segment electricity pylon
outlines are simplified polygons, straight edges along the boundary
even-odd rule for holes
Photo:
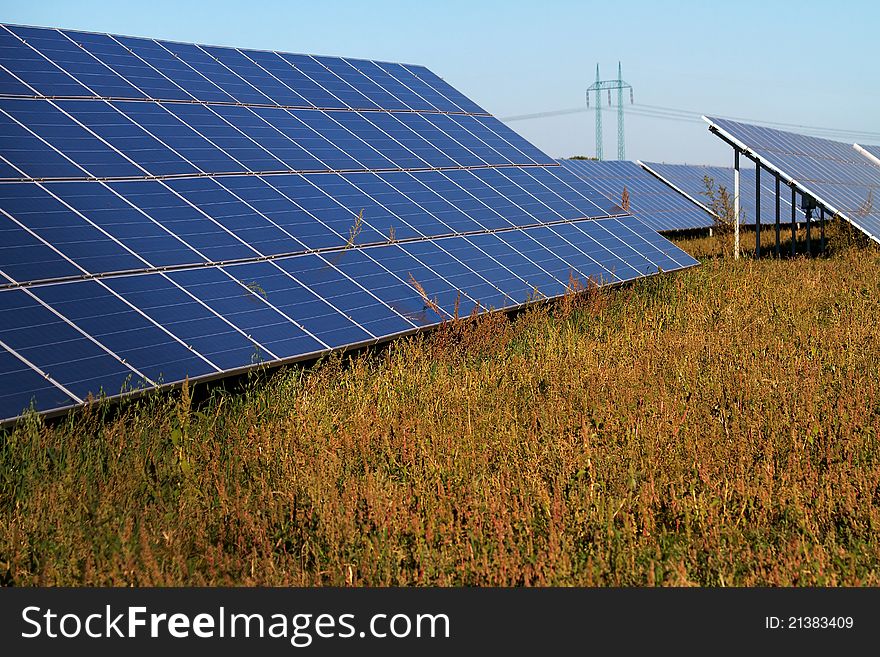
[[[598,63],[596,69],[596,81],[586,91],[587,108],[590,106],[590,91],[595,92],[596,100],[596,156],[598,160],[603,160],[602,138],[603,140],[600,91],[608,90],[608,104],[612,106],[611,91],[617,90],[618,120],[618,160],[625,160],[624,116],[623,109],[623,89],[630,89],[630,102],[633,103],[633,89],[631,85],[623,81],[620,61],[618,67],[618,78],[614,80],[600,80]]]

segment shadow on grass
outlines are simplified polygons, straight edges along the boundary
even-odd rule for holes
[[[779,229],[778,244],[775,224],[763,224],[760,233],[760,259],[788,259],[804,257],[825,257],[853,248],[868,248],[871,243],[867,237],[847,222],[839,220],[827,220],[825,227],[824,234],[818,221],[812,224],[808,240],[806,224],[798,225],[793,238],[790,224],[781,223]],[[705,260],[721,259],[732,257],[733,252],[734,236],[732,232],[716,232],[712,235],[681,235],[673,239],[676,244],[695,257]],[[754,226],[741,226],[740,231],[740,251],[743,257],[752,259],[756,258],[756,238]]]

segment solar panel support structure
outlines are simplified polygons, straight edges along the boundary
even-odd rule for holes
[[[760,258],[760,245],[761,223],[761,188],[760,184],[761,166],[759,161],[756,161],[755,194],[756,209],[755,214],[755,222],[756,244],[755,258]]]
[[[808,254],[811,255],[812,254],[811,243],[811,228],[812,208],[808,207],[806,210],[806,216],[807,220],[806,227],[806,249]]]
[[[821,252],[824,256],[825,250],[825,209],[823,205],[820,209],[820,244]]]
[[[808,254],[812,255],[811,242],[811,223],[813,210],[817,208],[817,201],[811,197],[802,194],[801,198],[802,200],[802,209],[805,210],[806,218],[806,246]]]
[[[738,149],[734,149],[734,205],[733,209],[734,233],[734,259],[739,259],[740,253],[740,224],[739,220],[740,210],[740,153]]]
[[[853,149],[860,154],[871,153],[872,148],[742,123],[731,120],[703,116],[711,132],[733,148],[750,157],[761,157],[767,168],[783,179],[792,189],[792,199],[796,201],[796,194],[799,190],[802,198],[807,195],[813,204],[812,209],[821,208],[850,223],[874,241],[880,244],[880,212],[873,205],[873,196],[880,187],[880,171],[874,162],[880,162],[880,149],[873,153],[876,159],[853,157]],[[792,226],[793,243],[796,238],[796,212],[793,207]],[[799,209],[806,221],[806,205]],[[792,253],[797,253],[797,245],[792,243]]]
[[[791,189],[791,252],[792,258],[796,253],[796,189],[793,183],[790,185]]]
[[[710,215],[714,213],[705,200],[707,194],[705,178],[709,178],[719,187],[728,190],[730,206],[725,210],[724,219],[729,222],[732,206],[734,175],[733,166],[717,167],[639,162],[642,167]],[[761,225],[764,229],[767,210],[775,207],[775,175],[762,158],[761,195]],[[740,194],[740,210],[741,226],[753,225],[756,212],[755,197]],[[755,169],[740,169],[741,188],[755,188]],[[783,214],[787,212],[787,200],[780,199],[780,211]],[[798,222],[806,220],[802,212],[798,209]],[[741,150],[741,156],[751,157],[748,152]],[[762,256],[764,238],[762,233]],[[734,229],[731,224],[731,238]],[[784,181],[784,177],[780,175],[780,181]],[[710,228],[711,223],[703,228]]]
[[[778,259],[781,255],[780,222],[780,177],[776,174],[775,179],[775,255]]]

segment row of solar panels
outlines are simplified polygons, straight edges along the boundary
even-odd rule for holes
[[[208,46],[75,31],[0,24],[0,94],[12,96],[85,97],[265,105],[275,106],[487,114],[483,109],[423,66]]]
[[[13,419],[31,402],[40,412],[69,408],[91,397],[234,373],[260,364],[288,362],[401,335],[475,309],[510,308],[563,294],[572,282],[610,284],[693,265],[697,262],[422,67],[227,49],[6,25],[0,32],[0,156],[5,167],[0,197],[0,419]]]
[[[558,160],[561,165],[620,205],[624,203],[624,189],[626,189],[628,208],[648,226],[659,231],[676,231],[711,227],[714,223],[710,214],[648,173],[635,162],[634,161]]]
[[[19,283],[74,276],[252,259],[318,250],[501,229],[620,214],[622,210],[598,194],[584,195],[575,178],[567,181],[557,168],[511,168],[383,173],[202,177],[154,181],[26,183],[0,184],[0,268],[8,279]]]
[[[876,242],[880,242],[880,206],[874,201],[880,192],[880,164],[876,159],[880,152],[880,147],[872,146],[865,147],[717,118],[705,117],[711,131],[741,151],[759,159],[760,163],[796,187],[800,193],[814,199],[831,213],[844,218]]]
[[[200,104],[175,104],[81,100],[53,101],[8,98],[0,100],[0,138],[4,143],[4,164],[0,164],[0,179],[93,178],[132,178],[249,172],[300,172],[481,167],[492,165],[548,165],[554,162],[503,124],[490,117],[467,115],[305,110]]]
[[[102,182],[88,185],[78,182],[0,185],[0,208],[3,212],[0,257],[6,277],[18,283],[136,270],[251,259],[365,244],[485,231],[623,213],[611,200],[627,188],[632,212],[651,228],[665,230],[711,226],[711,216],[631,162],[589,162],[590,182],[608,195],[607,199],[578,184],[553,168],[491,168],[466,170],[347,174],[207,177],[149,181]],[[703,168],[674,165],[649,165],[674,184],[698,188]],[[725,182],[730,170],[710,170],[714,179]],[[772,198],[764,198],[765,207],[771,207]]]
[[[601,192],[610,200],[622,205],[625,188],[629,210],[647,225],[661,232],[672,232],[711,228],[715,225],[714,214],[723,207],[721,189],[726,189],[732,204],[734,189],[734,172],[733,168],[644,162],[579,160],[557,160],[564,167]],[[757,215],[757,202],[755,196],[756,177],[754,169],[743,169],[741,170],[740,219],[741,225],[754,225]],[[763,225],[775,221],[775,179],[771,176],[764,176],[761,181],[760,200]],[[790,222],[791,201],[789,192],[783,188],[780,193],[780,217],[783,222]],[[796,222],[803,222],[805,218],[801,210],[796,207]],[[713,198],[718,200],[713,209]]]
[[[350,249],[227,266],[119,276],[0,290],[0,338],[3,380],[0,390],[0,417],[14,417],[33,400],[42,411],[70,406],[102,392],[112,396],[124,389],[135,389],[239,371],[258,364],[289,361],[364,344],[436,324],[457,314],[466,315],[475,309],[514,308],[531,300],[564,294],[572,278],[586,285],[614,283],[693,265],[694,261],[638,222],[621,219],[604,219],[391,245]]]
[[[725,167],[639,162],[645,169],[690,199],[709,212],[713,211],[712,196],[708,191],[708,185],[714,190],[714,198],[720,201],[720,188],[724,187],[732,201],[734,190],[734,169]],[[755,197],[756,177],[755,168],[742,168],[740,172],[740,223],[744,225],[754,225],[757,215],[757,202]],[[764,174],[761,179],[760,197],[761,219],[762,225],[775,222],[776,190],[775,177]],[[790,223],[791,211],[791,193],[782,183],[779,192],[780,218],[782,223]],[[795,209],[796,222],[800,223],[805,221],[805,216],[800,208],[799,196],[796,196]]]
[[[874,200],[880,193],[880,146],[850,144],[722,119],[706,118],[711,130],[740,150],[760,161],[761,167],[769,172],[761,177],[760,190],[756,190],[757,178],[755,168],[742,168],[740,174],[740,223],[754,225],[760,203],[762,224],[774,223],[778,213],[781,223],[791,222],[793,199],[795,221],[802,224],[807,219],[802,209],[804,196],[813,199],[830,214],[842,217],[875,241],[880,242],[880,205]],[[719,198],[718,189],[723,186],[732,197],[734,186],[734,171],[728,168],[641,162],[601,162],[586,160],[559,160],[561,164],[619,204],[625,204],[630,211],[659,232],[712,227],[713,197]],[[694,213],[693,208],[681,207],[684,197],[706,212]],[[680,197],[670,196],[670,188],[680,193]]]
[[[791,223],[793,190],[795,222],[800,223],[807,221],[802,209],[804,196],[815,200],[832,215],[838,215],[851,223],[873,240],[880,243],[880,205],[874,200],[880,193],[880,146],[850,144],[722,119],[706,118],[711,130],[735,146],[760,160],[761,167],[770,171],[761,177],[760,200],[756,199],[756,173],[754,168],[741,168],[740,223],[747,225],[755,223],[760,202],[762,224],[774,223],[778,212],[781,223]],[[559,160],[560,163],[619,204],[623,203],[623,191],[626,187],[628,208],[648,225],[659,231],[677,231],[711,226],[712,196],[719,197],[718,190],[723,186],[732,197],[734,187],[734,173],[732,168],[641,162],[601,162],[585,160]],[[683,198],[687,198],[706,212],[695,214],[680,206]],[[657,185],[659,179],[682,195],[678,198],[669,195],[669,189]]]

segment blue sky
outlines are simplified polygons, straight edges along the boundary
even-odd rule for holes
[[[54,26],[203,43],[366,58],[424,64],[500,118],[580,107],[599,62],[604,78],[614,77],[618,60],[622,62],[624,79],[633,85],[637,113],[626,116],[627,158],[634,159],[730,165],[731,151],[708,133],[703,122],[645,117],[646,106],[679,108],[696,112],[870,133],[858,141],[880,143],[880,61],[876,29],[880,22],[880,2],[751,1],[716,2],[623,2],[434,0],[430,2],[313,0],[222,2],[151,0],[147,2],[48,0],[27,3],[5,0],[0,9],[1,22]],[[554,157],[594,153],[594,114],[586,112],[510,123],[512,127]],[[606,158],[616,155],[616,113],[604,113]]]

